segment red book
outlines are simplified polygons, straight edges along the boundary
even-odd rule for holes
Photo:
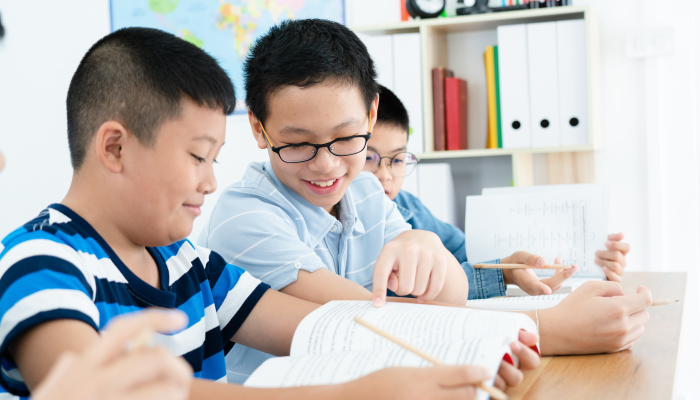
[[[446,146],[447,150],[460,150],[468,148],[467,121],[467,82],[461,79],[448,76],[445,80],[445,114],[446,136]]]
[[[453,72],[442,67],[432,69],[433,85],[433,100],[434,122],[434,151],[441,151],[446,150],[445,109],[445,78],[453,76]]]
[[[401,21],[408,21],[410,20],[410,16],[407,10],[406,5],[406,0],[399,0],[401,11]]]

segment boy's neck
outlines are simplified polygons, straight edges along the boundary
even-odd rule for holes
[[[61,203],[79,215],[91,225],[130,270],[136,275],[147,283],[159,289],[161,288],[158,269],[155,262],[145,246],[134,243],[120,228],[120,223],[124,223],[124,216],[118,213],[120,200],[115,196],[109,196],[110,191],[102,185],[96,182],[92,183],[88,180],[78,176],[74,173],[70,188]]]

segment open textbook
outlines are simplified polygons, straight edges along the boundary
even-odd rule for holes
[[[555,306],[569,294],[567,293],[563,294],[558,293],[550,295],[531,296],[511,297],[500,297],[487,299],[471,300],[467,301],[467,307],[471,307],[480,309],[506,311],[515,311],[536,310],[550,308]]]
[[[551,263],[557,257],[561,257],[564,264],[576,264],[580,271],[567,282],[567,286],[577,286],[587,280],[604,278],[603,270],[595,263],[595,250],[605,249],[609,198],[609,186],[594,184],[554,185],[484,189],[481,196],[468,196],[465,223],[466,249],[468,259],[475,262],[491,260],[507,256],[519,250],[541,255]],[[555,270],[534,270],[539,277],[551,276]]]
[[[260,387],[284,387],[342,383],[350,381],[384,368],[395,366],[423,367],[432,365],[390,341],[355,323],[353,317],[359,316],[382,329],[403,339],[449,364],[472,364],[486,367],[496,376],[500,362],[507,352],[517,364],[517,359],[510,353],[509,344],[518,340],[519,330],[536,331],[535,323],[524,314],[495,312],[454,307],[432,306],[390,302],[381,308],[375,308],[370,301],[333,301],[321,307],[304,318],[295,332],[289,356],[266,360],[245,382],[245,386]],[[480,392],[480,399],[486,399],[486,394]]]

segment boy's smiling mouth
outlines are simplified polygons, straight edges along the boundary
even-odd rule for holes
[[[342,177],[338,178],[319,180],[303,180],[306,185],[313,193],[318,194],[328,194],[334,192],[338,187],[343,178]]]

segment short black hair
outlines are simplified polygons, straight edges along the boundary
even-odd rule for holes
[[[120,121],[144,145],[149,146],[155,143],[157,130],[167,120],[178,118],[181,112],[183,96],[187,96],[200,105],[219,110],[228,115],[234,111],[236,101],[233,84],[227,74],[212,57],[193,44],[161,30],[146,28],[124,28],[107,35],[92,46],[83,58],[71,80],[66,101],[67,109],[68,139],[73,169],[78,170],[84,162],[88,146],[96,132],[103,123],[110,120]]]
[[[409,132],[409,117],[406,108],[400,100],[392,91],[385,87],[380,85],[380,99],[377,114],[377,119],[376,124],[386,124],[400,128],[408,134]]]
[[[269,117],[269,99],[272,94],[287,86],[310,87],[327,81],[355,85],[359,88],[368,111],[379,90],[376,81],[377,76],[374,64],[364,44],[350,29],[336,22],[318,19],[305,19],[301,20],[287,20],[273,27],[251,46],[244,67],[246,102],[249,109],[262,123]]]

